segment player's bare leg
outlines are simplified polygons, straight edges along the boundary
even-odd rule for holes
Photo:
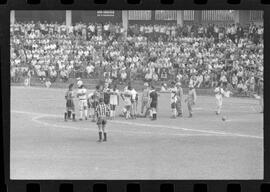
[[[151,112],[152,110],[152,120],[156,120],[157,118],[157,112],[155,108],[152,108]]]
[[[153,116],[153,112],[151,108],[149,110],[149,115],[151,119]]]
[[[83,110],[80,110],[80,116],[79,120],[82,120],[83,118]]]
[[[103,141],[106,142],[107,140],[107,134],[105,130],[106,125],[104,124],[103,123],[102,128],[104,138]]]
[[[112,121],[113,117],[113,107],[112,105],[110,112],[110,118]]]
[[[96,111],[94,109],[93,119],[92,117],[92,122],[96,122]]]
[[[134,117],[136,120],[137,116],[137,103],[133,104],[135,105],[134,108]]]
[[[146,116],[151,113],[150,110],[151,112],[150,108],[149,109],[147,106],[146,111],[144,115],[144,117],[148,117]],[[150,114],[150,116],[151,116],[151,115]]]
[[[76,121],[75,116],[75,111],[72,111],[72,120],[75,121]]]
[[[86,106],[85,108],[84,106],[84,112],[85,120],[87,120],[88,111]]]
[[[192,107],[191,103],[188,102],[188,106],[189,114],[189,118],[191,118],[193,116],[192,111]]]
[[[130,112],[131,108],[129,105],[126,109],[126,114],[125,118],[127,119],[131,118],[131,113],[130,115],[131,111]]]
[[[64,114],[64,120],[67,121],[68,115],[68,113],[66,111]]]
[[[102,142],[102,125],[100,124],[98,125],[99,133],[99,138],[98,142]]]
[[[177,114],[177,112],[176,108],[173,108],[172,110],[172,114],[171,118],[176,118]]]
[[[223,100],[219,99],[217,101],[217,109],[216,113],[218,116],[221,112],[222,105],[222,101]]]
[[[146,109],[146,113],[147,111],[147,103],[144,101],[142,101],[141,106],[141,115],[143,115],[144,109],[145,107]]]
[[[182,110],[182,106],[181,102],[178,101],[177,104],[177,115],[178,117],[182,117],[183,111]]]

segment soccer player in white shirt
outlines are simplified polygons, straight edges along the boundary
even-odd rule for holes
[[[84,119],[83,118],[83,111],[84,113],[85,120],[87,120],[87,106],[88,108],[87,101],[87,91],[83,84],[79,87],[79,88],[77,92],[77,96],[79,99],[79,106],[80,116],[80,120]]]
[[[77,80],[77,86],[78,88],[83,85],[83,83],[80,77],[78,77]]]
[[[136,90],[133,88],[131,91],[131,114],[132,118],[135,118],[136,120],[137,110],[138,98],[138,94]]]
[[[221,112],[222,105],[223,103],[223,96],[229,97],[230,92],[228,90],[227,92],[225,91],[224,90],[222,87],[221,81],[216,88],[215,87],[215,91],[214,89],[215,95],[217,107],[216,115],[219,115]]]
[[[113,89],[110,90],[110,106],[111,110],[110,111],[110,115],[111,119],[114,119],[115,117],[116,106],[120,105],[119,104],[119,94],[120,96],[119,90],[118,90],[116,85],[114,85]]]
[[[125,104],[123,105],[125,105],[124,110],[123,112],[126,119],[127,119],[131,118],[131,95],[132,97],[131,90],[131,86],[127,86],[129,87],[125,90],[124,91],[121,95],[122,98]]]

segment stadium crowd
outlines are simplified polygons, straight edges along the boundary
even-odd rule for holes
[[[19,82],[27,76],[36,76],[42,81],[49,80],[53,83],[58,78],[62,81],[66,81],[70,78],[80,77],[85,78],[98,78],[102,76],[107,82],[118,81],[123,82],[127,80],[142,79],[149,82],[176,80],[184,86],[188,85],[190,79],[196,82],[196,87],[211,88],[216,86],[218,82],[222,82],[232,89],[244,94],[255,91],[258,80],[263,77],[263,27],[252,24],[244,26],[234,24],[228,25],[185,25],[181,27],[174,24],[158,25],[146,25],[130,24],[125,37],[125,31],[121,24],[103,23],[91,23],[87,24],[79,23],[68,27],[64,24],[52,23],[25,23],[11,24],[11,62],[10,69],[12,82]]]

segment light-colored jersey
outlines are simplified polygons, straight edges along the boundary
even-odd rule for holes
[[[151,89],[147,88],[143,90],[142,95],[142,100],[144,101],[148,101],[149,99],[150,94],[150,90]]]
[[[170,89],[171,95],[170,97],[171,103],[175,103],[177,100],[177,95],[176,97],[177,89],[175,86],[174,88],[172,88]]]
[[[125,105],[131,105],[131,102],[132,94],[130,90],[127,90],[122,93],[124,99]]]
[[[214,91],[215,93],[215,97],[218,99],[222,98],[225,92],[224,91],[221,87],[216,87]]]
[[[83,84],[82,80],[78,80],[77,85],[78,88],[82,86]]]
[[[119,90],[117,89],[115,90],[111,89],[110,92],[110,104],[113,105],[118,105]]]
[[[131,92],[131,97],[132,101],[135,101],[136,100],[137,92],[135,89],[132,89]]]
[[[80,101],[81,100],[87,100],[87,90],[85,88],[82,88],[78,89],[77,95]]]
[[[93,98],[93,93],[89,93],[87,97],[87,100],[90,102],[88,103],[92,103],[94,101]]]

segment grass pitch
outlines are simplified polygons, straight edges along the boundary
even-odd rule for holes
[[[259,114],[259,100],[247,98],[224,98],[222,112],[220,116],[215,115],[215,98],[208,96],[198,96],[197,102],[194,108],[194,118],[188,118],[187,104],[183,102],[184,118],[170,119],[171,114],[168,94],[162,92],[159,98],[158,121],[151,121],[146,118],[138,118],[134,120],[126,120],[120,117],[108,122],[107,128],[108,134],[108,142],[97,143],[98,133],[96,124],[90,121],[64,122],[63,115],[65,110],[64,89],[27,88],[23,87],[11,87],[11,144],[10,149],[11,161],[10,174],[12,179],[85,179],[89,180],[96,179],[263,179],[263,114]],[[118,115],[121,110],[122,102],[118,109]],[[78,106],[76,100],[76,111],[78,116]],[[226,116],[226,120],[222,122],[222,116]]]

